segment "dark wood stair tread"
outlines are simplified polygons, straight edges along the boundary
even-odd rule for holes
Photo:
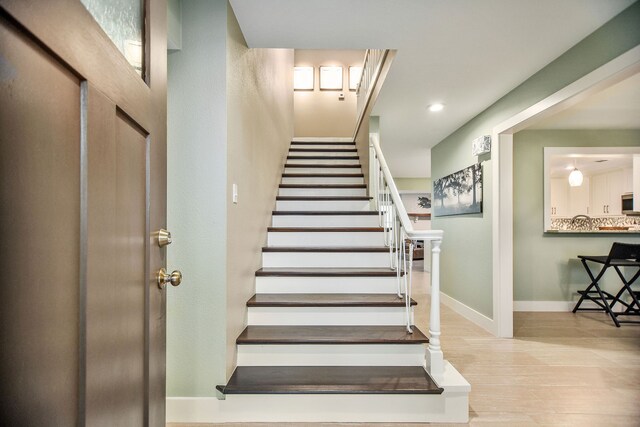
[[[354,145],[355,147],[355,142],[336,142],[314,141],[293,141],[292,140],[291,145]]]
[[[304,267],[292,268],[263,267],[255,272],[256,276],[261,277],[397,277],[397,271],[389,268],[325,268],[302,268]],[[401,275],[405,274],[401,271]]]
[[[383,232],[385,228],[379,227],[268,227],[267,230],[269,232]]]
[[[306,156],[292,155],[288,155],[286,159],[299,160],[303,159],[308,160],[353,160],[358,161],[360,157],[354,156]]]
[[[281,216],[295,215],[310,216],[354,216],[363,215],[368,216],[377,215],[380,213],[377,211],[283,211],[277,210],[279,211],[272,211],[272,215]]]
[[[226,386],[215,386],[219,391],[225,394],[441,394],[443,389],[439,388],[423,367],[414,366],[260,366],[238,366]]]
[[[421,344],[428,343],[428,338],[414,325],[412,334],[408,333],[405,326],[301,326],[297,325],[291,326],[273,326],[251,325],[246,327],[237,339],[236,343],[240,345],[245,344],[374,344]]]
[[[317,152],[321,153],[326,152],[353,153],[358,151],[356,148],[310,148],[290,148],[288,152],[302,152],[306,153]]]
[[[285,164],[285,168],[361,168],[361,164],[357,164],[352,165],[348,164],[296,164]]]
[[[285,252],[310,253],[308,252],[315,253],[390,253],[390,248],[383,246],[377,247],[263,247],[261,252],[278,253]],[[395,248],[391,248],[391,250],[395,250]]]
[[[255,294],[247,303],[247,307],[405,307],[405,302],[403,298],[399,298],[396,294]],[[417,305],[415,300],[411,299],[411,306]]]
[[[284,200],[295,201],[368,201],[373,198],[366,196],[277,196],[275,200],[279,200],[286,201]]]
[[[305,174],[299,173],[284,173],[281,178],[363,178],[364,174],[360,173],[360,174],[356,173],[352,174],[329,174],[309,173]]]
[[[287,188],[310,189],[366,189],[366,184],[280,184],[279,188]]]

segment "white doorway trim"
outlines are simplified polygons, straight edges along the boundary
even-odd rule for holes
[[[492,152],[492,165],[493,181],[492,188],[493,200],[492,204],[493,214],[492,228],[493,266],[493,315],[494,331],[497,337],[513,337],[513,174],[513,134],[528,127],[538,121],[576,104],[585,98],[635,74],[640,72],[640,46],[636,46],[628,51],[567,86],[494,127],[492,133],[494,144]]]

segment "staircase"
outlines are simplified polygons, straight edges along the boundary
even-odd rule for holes
[[[256,293],[248,302],[248,326],[237,338],[238,365],[228,383],[216,387],[225,402],[220,406],[229,421],[264,422],[463,422],[468,418],[468,383],[446,362],[436,381],[425,369],[425,346],[430,339],[415,326],[410,327],[416,301],[399,297],[398,281],[405,272],[394,267],[395,249],[389,245],[388,230],[382,227],[378,211],[372,210],[355,145],[351,142],[323,140],[315,142],[302,141],[292,142],[282,178],[267,244],[263,249],[263,267],[256,272]]]

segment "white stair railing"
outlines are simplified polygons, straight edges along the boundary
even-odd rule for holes
[[[431,249],[431,297],[429,335],[429,344],[427,354],[426,368],[434,378],[441,377],[444,369],[443,354],[440,343],[440,299],[439,262],[443,232],[439,230],[414,230],[401,199],[380,147],[377,134],[370,134],[370,161],[373,165],[373,176],[370,180],[371,193],[375,206],[379,213],[380,225],[385,229],[385,243],[389,248],[391,264],[397,273],[397,293],[400,298],[404,298],[406,311],[407,331],[412,334],[411,300],[412,284],[413,249],[417,241],[429,242]]]
[[[357,117],[356,133],[364,117],[364,113],[370,100],[388,54],[389,50],[379,49],[366,49],[360,81],[356,90],[357,102]]]

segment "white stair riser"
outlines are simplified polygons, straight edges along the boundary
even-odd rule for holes
[[[351,149],[356,148],[355,144],[342,144],[338,145],[317,143],[319,144],[291,144],[290,148],[301,149],[332,149],[330,150],[339,149]]]
[[[326,267],[328,268],[369,267],[390,268],[390,256],[389,251],[385,252],[338,252],[334,253],[314,252],[263,252],[262,257],[262,263],[263,267]]]
[[[384,246],[384,232],[268,232],[268,246],[272,246],[281,247],[285,246],[298,247],[331,247],[335,246],[339,247],[350,246],[358,247],[369,246]]]
[[[296,159],[298,158],[291,159],[287,159],[287,164],[307,164],[330,165],[350,165],[354,167],[358,167],[361,165],[357,159],[332,159],[328,157],[325,159]]]
[[[421,344],[394,344],[326,345],[306,345],[297,344],[293,345],[238,345],[238,366],[339,366],[343,365],[350,366],[424,366],[425,360],[425,346]]]
[[[405,307],[400,307],[248,307],[248,325],[306,325],[311,326],[334,325],[364,325],[400,326],[406,324]]]
[[[296,200],[278,200],[276,203],[276,210],[289,211],[370,211],[370,202],[367,200],[330,200],[324,201],[310,200],[312,201],[304,200],[300,201]]]
[[[278,194],[281,196],[366,196],[366,188],[280,188]]]
[[[314,185],[337,184],[347,184],[351,185],[358,184],[364,184],[364,179],[360,177],[353,178],[353,177],[309,177],[297,177],[293,178],[289,177],[282,177],[282,184],[301,184]]]
[[[300,277],[296,276],[288,277],[258,276],[256,279],[256,293],[377,293],[383,293],[388,294],[397,292],[397,281],[396,277]]]
[[[225,401],[219,401],[214,398],[168,398],[167,407],[167,422],[175,421],[197,423],[247,423],[251,422],[262,423],[268,422],[275,423],[365,423],[373,425],[377,423],[464,423],[468,422],[469,402],[469,392],[445,392],[439,395],[431,394],[239,394],[227,395]]]
[[[275,227],[379,227],[379,220],[377,215],[290,215],[273,215],[271,224]]]

